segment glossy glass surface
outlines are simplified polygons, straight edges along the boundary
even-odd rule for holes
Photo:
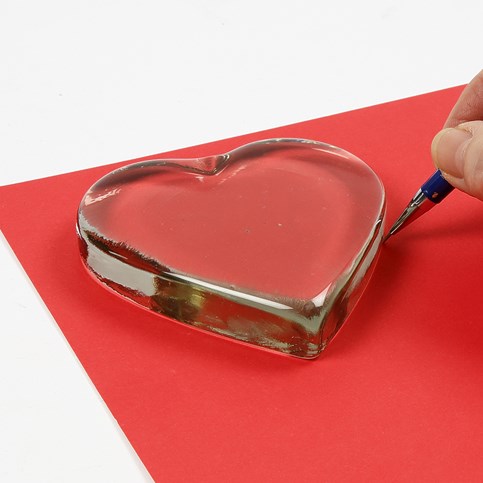
[[[195,159],[168,159],[137,163],[110,173],[91,187],[81,202],[78,217],[78,232],[83,260],[88,270],[105,286],[143,307],[196,327],[259,346],[306,358],[316,357],[335,334],[359,297],[368,279],[381,242],[385,203],[382,183],[367,165],[349,153],[333,146],[299,139],[273,139],[243,146],[227,154]]]

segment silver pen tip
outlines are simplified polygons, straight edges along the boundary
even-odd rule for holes
[[[382,240],[382,243],[385,243],[392,235],[392,233],[390,232],[384,236]]]
[[[405,225],[407,219],[416,211],[415,207],[409,206],[411,207],[407,207],[404,211],[392,226],[383,241],[385,242],[395,233]]]
[[[423,192],[419,190],[403,212],[393,225],[383,240],[383,243],[387,241],[390,237],[401,229],[408,225],[432,208],[435,205],[427,199]]]

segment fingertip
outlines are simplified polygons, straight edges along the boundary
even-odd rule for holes
[[[446,134],[446,132],[450,130],[452,128],[445,128],[438,132],[434,137],[431,146],[431,155],[435,166],[439,168],[438,155],[438,147],[440,143],[441,138]]]
[[[434,138],[431,147],[431,154],[436,167],[453,178],[463,178],[464,174],[464,153],[465,149],[472,137],[472,133],[466,130],[457,128],[446,128],[439,132]]]

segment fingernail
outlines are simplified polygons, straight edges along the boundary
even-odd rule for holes
[[[442,171],[456,178],[463,178],[464,168],[464,153],[469,141],[472,137],[471,133],[462,129],[456,128],[448,128],[439,132],[435,137],[432,144],[432,153],[433,159],[437,167]]]

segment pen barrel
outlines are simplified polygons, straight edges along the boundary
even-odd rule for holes
[[[441,171],[437,170],[421,187],[421,190],[428,199],[429,200],[434,203],[438,203],[442,201],[448,194],[452,192],[454,188],[443,176]]]

